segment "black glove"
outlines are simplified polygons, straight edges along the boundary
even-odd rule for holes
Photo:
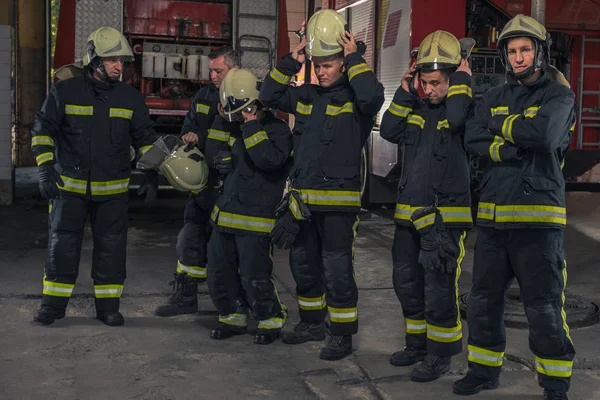
[[[442,216],[438,209],[434,207],[425,207],[415,211],[411,217],[413,224],[421,236],[420,245],[421,249],[419,253],[418,262],[422,265],[425,270],[434,271],[440,273],[453,273],[457,266],[457,262],[450,254],[451,247],[449,238],[446,231]]]
[[[275,224],[270,234],[271,239],[274,245],[280,249],[289,249],[295,241],[300,228],[298,222],[290,211],[286,210],[285,212],[279,214]]]
[[[158,191],[158,171],[150,169],[145,171],[144,172],[145,176],[142,183],[138,189],[137,193],[141,196],[145,195],[145,200],[144,200],[146,207],[150,208],[154,206],[157,199]]]
[[[46,199],[56,199],[60,197],[60,193],[59,189],[57,185],[64,186],[64,182],[62,180],[60,176],[54,167],[55,163],[53,162],[47,162],[39,166],[38,172],[39,176],[39,187],[41,196]]]
[[[213,161],[215,167],[222,176],[226,175],[233,170],[233,166],[232,161],[231,152],[227,150],[220,150],[214,158]]]

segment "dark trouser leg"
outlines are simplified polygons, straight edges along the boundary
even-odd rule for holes
[[[327,289],[326,298],[331,324],[331,334],[335,336],[344,336],[356,334],[358,329],[358,314],[357,310],[358,292],[355,280],[353,267],[354,245],[359,221],[357,215],[352,213],[324,213],[323,217],[318,226],[320,232],[322,251],[323,267]]]
[[[77,278],[81,251],[81,247],[85,224],[87,217],[89,200],[79,197],[71,196],[61,193],[61,197],[50,201],[51,207],[49,219],[49,235],[48,252],[45,269],[42,305],[50,306],[57,309],[65,309],[71,296]]]
[[[97,202],[91,202],[91,224],[93,233],[94,243],[92,270],[92,276],[94,283],[94,290],[96,302],[96,310],[100,312],[114,312],[119,310],[120,300],[126,275],[126,257],[128,222],[128,202],[126,197]]]
[[[427,322],[427,347],[428,353],[441,357],[449,357],[459,354],[462,350],[462,329],[458,301],[458,282],[461,272],[461,266],[465,253],[464,241],[466,237],[466,231],[458,229],[448,229],[447,232],[450,242],[448,257],[455,258],[458,268],[451,274],[441,273],[434,271],[425,271],[425,318]]]
[[[317,224],[322,218],[322,214],[314,212],[311,221],[303,221],[299,223],[300,229],[295,242],[290,251],[290,264],[292,273],[296,283],[296,290],[298,298],[300,319],[304,322],[311,323],[319,323],[323,322],[327,314],[325,298],[325,289],[321,264],[321,241],[317,228]]]
[[[424,298],[424,274],[423,269],[418,263],[418,258],[420,247],[420,237],[414,229],[397,226],[395,232],[392,250],[393,268],[393,283],[396,294],[401,304],[405,321],[406,334],[405,338],[407,346],[425,350],[427,327],[424,311],[425,307]]]
[[[197,195],[191,195],[187,201],[184,213],[184,225],[179,234],[177,240],[176,251],[178,260],[177,267],[177,272],[186,274],[192,278],[201,279],[206,279],[207,245],[210,234],[211,228],[209,223],[211,204],[204,204],[203,198],[209,195],[201,193]]]
[[[508,256],[507,241],[508,232],[504,231],[483,227],[479,229],[476,243],[473,272],[473,285],[468,299],[467,314],[469,333],[468,348],[469,374],[486,381],[496,379],[500,374],[506,342],[504,322],[504,296],[514,277]]]
[[[567,279],[566,262],[563,247],[564,231],[560,229],[525,229],[512,231],[509,244],[510,256],[521,291],[521,296],[529,325],[529,346],[535,357],[539,383],[545,390],[567,391],[569,388],[575,350],[569,332],[564,309],[564,291]]]

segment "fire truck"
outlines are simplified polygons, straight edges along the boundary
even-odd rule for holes
[[[379,126],[383,113],[388,107],[405,71],[409,68],[411,49],[418,46],[427,34],[439,29],[447,30],[459,38],[472,36],[477,43],[469,62],[473,73],[474,96],[479,96],[492,87],[505,82],[504,70],[496,51],[496,41],[503,27],[509,19],[520,13],[533,16],[545,24],[552,37],[552,64],[566,76],[577,99],[577,124],[572,139],[571,151],[567,155],[563,171],[567,182],[567,190],[600,191],[600,183],[578,182],[578,178],[600,162],[600,1],[593,0],[384,0],[323,0],[322,6],[336,10],[345,16],[355,36],[367,44],[366,61],[373,69],[385,88],[385,101],[370,137],[363,151],[362,174],[364,207],[395,203],[397,181],[402,169],[402,157],[397,146],[382,139],[379,134]],[[477,186],[483,160],[472,158],[473,189]]]

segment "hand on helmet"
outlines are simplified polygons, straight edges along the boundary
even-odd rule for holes
[[[305,52],[306,41],[306,37],[304,36],[298,45],[293,49],[291,53],[291,57],[296,60],[302,64],[304,63],[306,59]]]
[[[342,47],[344,51],[344,56],[354,53],[358,51],[358,46],[355,39],[354,35],[350,32],[346,31],[347,32],[341,33],[337,41]]]
[[[244,119],[244,123],[248,123],[246,122],[257,120],[257,111],[256,106],[252,106],[252,111],[250,112],[243,111],[241,112]]]
[[[403,89],[407,92],[412,93],[410,85],[412,84],[412,90],[418,91],[419,83],[418,74],[414,72],[416,72],[416,64],[417,63],[413,62],[408,70],[405,74],[402,79],[401,85]]]
[[[194,143],[198,143],[198,135],[195,133],[190,131],[181,137],[182,140],[184,144]]]
[[[469,66],[469,62],[467,60],[463,59],[460,65],[456,71],[457,72],[465,72],[469,74],[471,77],[472,73],[472,72]]]

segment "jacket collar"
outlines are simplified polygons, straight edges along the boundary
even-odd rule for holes
[[[508,74],[506,75],[507,77],[507,83],[511,86],[520,86],[525,87],[529,89],[534,89],[545,84],[549,79],[548,75],[542,67],[540,77],[535,82],[529,83],[522,83],[524,84],[519,83],[517,79],[515,79],[512,75]]]

